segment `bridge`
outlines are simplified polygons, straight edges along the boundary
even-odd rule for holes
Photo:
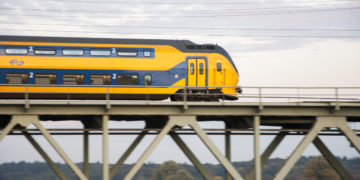
[[[242,87],[244,91],[237,101],[199,102],[188,101],[184,92],[184,100],[174,102],[167,100],[161,101],[139,100],[134,101],[124,100],[111,100],[111,94],[104,94],[104,100],[78,100],[74,99],[50,100],[29,99],[29,93],[23,94],[24,99],[0,99],[0,125],[1,130],[0,141],[7,135],[23,135],[41,155],[60,179],[68,179],[56,165],[33,137],[35,135],[43,135],[57,152],[80,179],[89,179],[89,135],[102,134],[103,162],[103,179],[107,180],[113,177],[140,142],[147,135],[156,135],[156,137],[148,147],[144,147],[144,152],[123,179],[128,180],[133,178],[149,156],[165,136],[169,135],[194,165],[204,179],[212,179],[212,175],[201,163],[191,150],[181,138],[180,135],[191,135],[198,136],[227,172],[226,179],[245,180],[253,179],[260,180],[262,167],[284,138],[291,135],[300,135],[304,136],[302,140],[294,150],[274,177],[275,180],[284,179],[306,148],[312,143],[340,176],[343,179],[349,180],[353,178],[319,137],[328,135],[345,136],[353,148],[360,152],[360,130],[350,128],[348,122],[360,122],[360,87]],[[253,135],[254,166],[248,174],[241,174],[231,165],[231,135]],[[53,138],[54,135],[83,135],[84,157],[84,166],[82,170],[77,166],[73,162]],[[134,133],[137,137],[115,164],[110,170],[108,153],[109,143],[108,139],[110,135],[122,135]],[[45,129],[40,122],[47,120],[61,121],[66,120],[79,120],[85,127],[81,129]],[[108,127],[108,121],[145,121],[145,127],[141,129],[113,129]],[[200,121],[223,121],[225,128],[215,129],[203,129],[198,125]],[[225,139],[225,154],[221,153],[218,146],[208,137],[212,135],[223,135]],[[261,155],[260,151],[260,137],[265,135],[277,135]],[[282,128],[260,129],[267,126],[281,127]],[[25,128],[32,124],[37,128]]]

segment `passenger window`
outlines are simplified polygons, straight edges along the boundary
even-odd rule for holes
[[[205,64],[201,63],[199,65],[199,73],[200,75],[204,74],[204,65]]]
[[[117,52],[118,56],[123,57],[137,57],[138,55],[138,54],[137,50],[118,50]]]
[[[54,74],[35,74],[35,84],[56,84],[56,75]]]
[[[149,50],[144,50],[143,53],[144,57],[151,57],[151,51]]]
[[[56,49],[54,48],[35,48],[34,53],[37,55],[55,55],[56,53]]]
[[[190,66],[190,74],[194,74],[194,68],[195,70],[194,66],[194,63],[191,63]]]
[[[144,84],[145,86],[149,86],[152,85],[152,76],[150,75],[145,75],[144,78]]]
[[[84,84],[84,75],[78,74],[64,74],[63,77],[63,84],[68,85],[79,85]]]
[[[28,49],[25,47],[6,47],[5,52],[7,54],[21,55],[25,55],[28,54]]]
[[[118,75],[118,84],[121,85],[138,85],[138,75]]]
[[[216,66],[217,68],[217,72],[221,72],[222,68],[222,66],[221,62],[217,62]]]
[[[110,85],[111,83],[111,75],[92,75],[90,76],[91,84],[92,85]]]
[[[76,56],[80,56],[84,55],[84,50],[80,48],[65,48],[67,49],[63,49],[63,55]]]
[[[90,49],[90,55],[93,56],[110,56],[111,54],[111,53],[110,49]]]
[[[27,84],[28,82],[28,74],[24,74],[12,73],[7,73],[6,76],[6,83],[9,84]]]

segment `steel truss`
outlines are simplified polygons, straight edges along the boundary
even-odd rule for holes
[[[167,121],[157,129],[158,133],[156,137],[139,158],[125,177],[124,180],[131,180],[141,167],[149,156],[165,136],[169,135],[189,159],[204,178],[208,180],[213,178],[211,174],[201,163],[182,139],[179,135],[178,131],[183,131],[182,127],[190,126],[194,132],[203,142],[206,146],[228,173],[225,179],[246,180],[254,179],[260,180],[262,167],[281,142],[290,132],[285,129],[280,129],[276,136],[263,153],[260,156],[260,124],[263,124],[260,116],[254,116],[247,121],[252,122],[249,130],[253,131],[254,141],[254,166],[246,177],[239,174],[230,162],[231,154],[231,142],[230,144],[231,131],[224,132],[225,138],[225,155],[221,153],[219,149],[210,139],[204,130],[200,127],[196,116],[189,115],[185,116],[177,115],[169,116]],[[360,153],[360,140],[355,133],[349,126],[346,117],[340,116],[338,117],[334,116],[322,117],[316,117],[309,129],[302,129],[306,134],[303,139],[292,153],[288,159],[283,165],[274,178],[276,180],[284,179],[309,144],[313,143],[323,156],[335,170],[339,174],[342,179],[349,180],[353,178],[319,138],[318,135],[324,128],[338,128],[347,138],[356,150]],[[77,176],[81,180],[88,179],[89,175],[89,131],[83,131],[84,141],[84,166],[82,171],[77,167],[51,136],[49,131],[42,126],[38,115],[12,115],[10,122],[6,124],[5,128],[1,130],[0,141],[7,135],[10,134],[14,129],[19,130],[19,126],[23,129],[22,133],[26,138],[40,154],[60,179],[68,179],[56,165],[42,148],[25,128],[30,125],[34,125],[47,140]],[[103,115],[101,119],[103,142],[103,179],[107,180],[112,178],[122,166],[125,161],[139,144],[143,138],[147,135],[147,131],[142,131],[119,159],[112,169],[109,168],[108,149],[109,144],[108,140],[109,132],[108,123],[109,119],[109,115]]]

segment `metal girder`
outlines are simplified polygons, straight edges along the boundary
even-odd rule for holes
[[[39,153],[47,163],[50,167],[56,174],[61,180],[67,180],[66,176],[63,173],[58,167],[50,158],[37,142],[35,140],[31,135],[26,132],[23,132],[23,133],[26,138],[33,146]]]
[[[254,135],[253,134],[254,140],[254,156],[255,174],[255,179],[257,180],[261,180],[261,165],[260,148],[260,132],[259,128],[260,124],[260,118],[259,116],[255,116],[253,121],[253,125]]]
[[[125,161],[130,155],[141,141],[144,137],[146,133],[147,132],[144,132],[138,136],[137,137],[129,147],[124,153],[120,159],[119,159],[111,170],[110,173],[110,179],[114,178],[113,177],[117,172],[118,171]]]
[[[108,138],[109,134],[108,127],[108,123],[109,117],[108,115],[104,115],[102,118],[102,122],[103,138],[103,156],[102,154],[103,160],[103,180],[109,180],[109,174],[110,174],[109,170],[109,166],[108,149],[109,143]]]
[[[344,133],[350,142],[354,144],[355,148],[360,152],[360,140],[347,124],[346,117],[317,117],[315,122],[313,126],[309,132],[303,139],[297,147],[293,152],[285,163],[279,171],[275,176],[274,180],[281,180],[285,178],[285,177],[294,165],[308,145],[312,142],[313,142],[317,135],[323,128],[328,127],[334,127],[339,129],[344,132]]]
[[[56,142],[45,128],[43,127],[38,119],[38,116],[33,115],[29,115],[25,116],[14,115],[9,123],[2,132],[0,136],[0,141],[12,130],[14,126],[19,125],[23,127],[26,127],[32,124],[37,127],[42,134],[49,143],[57,152],[63,159],[66,163],[74,172],[81,180],[88,180],[85,176],[81,171],[71,160]]]
[[[287,133],[279,133],[272,141],[270,144],[266,149],[261,156],[261,166],[263,166],[269,158],[274,151],[278,146],[284,138]],[[249,172],[245,179],[246,180],[250,180],[254,179],[255,175],[255,166],[253,166],[251,170]]]
[[[195,116],[170,116],[168,122],[158,135],[153,141],[150,145],[141,156],[125,177],[124,180],[130,180],[132,179],[148,157],[153,151],[160,142],[169,132],[173,127],[178,126],[183,127],[188,125],[193,128],[193,129],[208,148],[218,160],[222,165],[230,174],[234,179],[239,180],[244,179],[240,175],[227,159],[221,153],[206,134],[200,127],[197,123]]]
[[[316,137],[313,142],[313,143],[317,149],[321,152],[322,155],[327,161],[334,169],[340,176],[343,180],[353,180],[353,178],[349,173],[336,158],[330,151],[326,146],[321,140],[319,137]]]
[[[204,179],[208,180],[212,180],[213,178],[211,174],[208,171],[201,163],[187,146],[182,140],[176,133],[170,133],[170,135],[175,142],[180,148],[192,163],[194,166],[200,173],[203,177]]]
[[[231,138],[230,133],[232,132],[226,132],[225,137],[225,155],[227,159],[231,162]],[[225,179],[228,180],[232,180],[232,179],[229,173],[227,172],[226,171],[226,175]]]
[[[88,131],[84,131],[84,135],[83,140],[84,140],[83,155],[84,162],[83,163],[83,170],[84,174],[88,179],[89,177],[89,133]]]
[[[85,100],[80,101],[76,100],[63,101],[59,100],[40,101],[30,100],[31,107],[25,112],[23,106],[25,102],[18,100],[0,100],[0,115],[16,114],[21,115],[27,114],[46,115],[97,115],[101,116],[105,113],[109,115],[188,115],[207,116],[211,115],[216,116],[228,115],[233,116],[252,116],[256,115],[265,116],[333,116],[335,112],[336,116],[360,117],[360,103],[345,103],[339,102],[341,110],[334,112],[334,105],[325,102],[313,103],[273,103],[263,103],[264,109],[258,113],[258,103],[224,102],[225,103],[208,102],[188,102],[188,109],[184,111],[182,102],[167,102],[127,101],[111,101],[111,109],[107,110],[103,107],[106,105],[106,101]]]

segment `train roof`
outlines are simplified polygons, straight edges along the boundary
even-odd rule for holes
[[[69,37],[56,37],[34,36],[12,36],[0,35],[0,41],[23,42],[43,42],[66,43],[83,43],[106,44],[128,44],[161,45],[169,45],[183,52],[202,53],[206,52],[207,53],[217,53],[221,54],[227,58],[231,63],[237,72],[237,69],[229,54],[221,47],[217,45],[210,44],[206,44],[200,45],[188,40],[175,40],[153,39],[127,39],[105,38],[91,38]]]

